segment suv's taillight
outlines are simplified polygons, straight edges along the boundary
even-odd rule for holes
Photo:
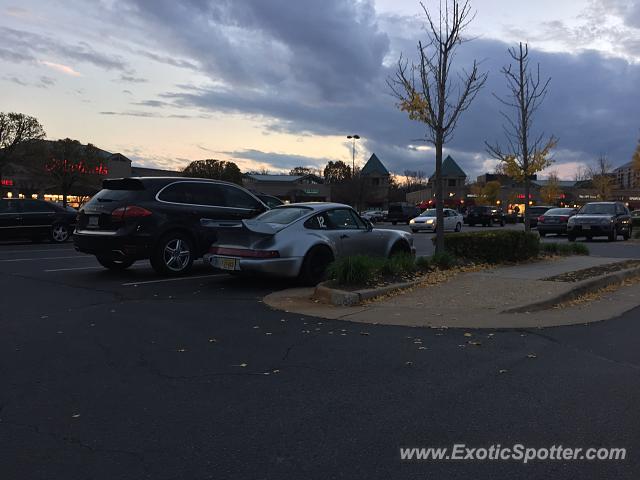
[[[128,218],[138,218],[151,216],[152,212],[142,207],[136,206],[126,206],[115,209],[116,210],[112,211],[111,216],[112,220],[121,221]]]
[[[537,220],[538,222],[543,223],[544,223],[545,219],[544,216],[539,216]]]

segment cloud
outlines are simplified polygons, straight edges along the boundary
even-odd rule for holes
[[[316,168],[323,168],[330,159],[325,157],[312,157],[282,153],[268,152],[252,149],[246,149],[246,150],[223,152],[234,159],[246,160],[250,160],[260,165],[267,166],[273,170],[280,170],[287,171],[298,166],[302,166]]]
[[[0,43],[3,47],[0,51],[0,58],[14,62],[35,61],[36,58],[47,57],[55,57],[78,62],[90,64],[105,70],[131,71],[127,64],[119,56],[111,56],[97,51],[83,40],[75,44],[69,44],[52,37],[7,27],[0,27]]]
[[[144,78],[138,77],[132,75],[126,74],[122,74],[119,78],[120,82],[133,83],[144,83],[148,82],[148,80]]]
[[[79,72],[75,71],[72,67],[63,64],[47,61],[40,60],[40,63],[52,69],[67,75],[77,77],[83,76]]]

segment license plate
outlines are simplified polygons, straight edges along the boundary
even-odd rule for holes
[[[224,270],[231,270],[229,271],[239,270],[238,259],[234,258],[224,257],[212,257],[211,263],[213,267]]]
[[[98,228],[99,226],[99,217],[97,216],[91,216],[88,218],[88,222],[87,227],[90,228]]]

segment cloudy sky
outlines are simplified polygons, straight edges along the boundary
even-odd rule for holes
[[[178,169],[193,159],[214,158],[236,161],[243,170],[267,168],[275,173],[298,165],[322,166],[329,160],[352,160],[346,134],[360,134],[357,156],[360,164],[374,151],[391,171],[434,170],[433,152],[423,141],[424,129],[397,110],[386,83],[400,54],[415,58],[415,45],[423,36],[419,2],[410,0],[16,0],[0,0],[0,111],[20,111],[40,118],[50,138],[72,137],[130,157],[135,164]],[[463,117],[447,150],[472,177],[494,168],[484,149],[484,141],[501,141],[500,106],[491,94],[504,95],[505,83],[498,70],[508,61],[507,48],[522,40],[530,45],[532,62],[539,63],[543,75],[552,77],[549,95],[536,118],[536,130],[560,137],[553,169],[570,180],[577,166],[590,164],[600,155],[606,155],[615,166],[628,162],[640,133],[640,0],[474,0],[476,18],[468,33],[475,39],[461,48],[456,65],[466,67],[476,58],[490,77],[484,90]],[[440,0],[426,0],[427,7],[434,8]]]

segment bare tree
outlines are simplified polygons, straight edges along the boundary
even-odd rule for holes
[[[436,17],[421,3],[426,18],[426,42],[419,41],[417,46],[418,58],[417,63],[410,63],[401,55],[394,76],[388,79],[387,83],[393,94],[399,101],[398,107],[409,114],[409,118],[424,123],[426,127],[426,141],[434,145],[436,152],[436,167],[435,171],[437,226],[443,226],[443,205],[444,201],[442,171],[443,147],[452,137],[462,113],[468,109],[477,94],[486,82],[487,74],[479,72],[478,63],[474,61],[471,69],[458,74],[456,79],[453,74],[453,61],[458,47],[467,41],[462,34],[475,17],[469,1],[445,0],[440,2],[440,8]],[[444,228],[437,227],[436,253],[444,252]]]
[[[526,214],[530,196],[530,184],[531,176],[549,166],[554,161],[549,157],[550,151],[557,145],[557,140],[553,135],[545,140],[544,132],[535,138],[532,131],[534,115],[546,97],[549,84],[551,79],[541,80],[539,63],[536,70],[532,71],[529,66],[529,56],[528,45],[520,43],[518,48],[511,48],[507,50],[515,64],[510,64],[501,69],[501,73],[505,76],[510,93],[504,98],[494,95],[499,102],[513,111],[511,116],[504,112],[500,112],[507,122],[503,127],[508,147],[504,148],[498,143],[492,144],[485,142],[489,154],[494,158],[502,162],[504,173],[524,183],[525,209],[525,230],[529,231],[530,227]]]
[[[615,183],[615,179],[612,173],[613,168],[606,156],[601,155],[595,163],[595,166],[589,167],[589,176],[594,189],[595,189],[600,200],[608,200],[611,196],[612,191]]]
[[[43,138],[45,134],[43,127],[36,118],[19,113],[8,113],[0,112],[0,177],[1,177],[3,169],[12,159],[13,154],[17,148],[33,140],[37,140]]]
[[[589,179],[589,170],[586,166],[582,165],[579,165],[576,169],[576,170],[574,174],[574,181],[577,182],[581,182]]]

